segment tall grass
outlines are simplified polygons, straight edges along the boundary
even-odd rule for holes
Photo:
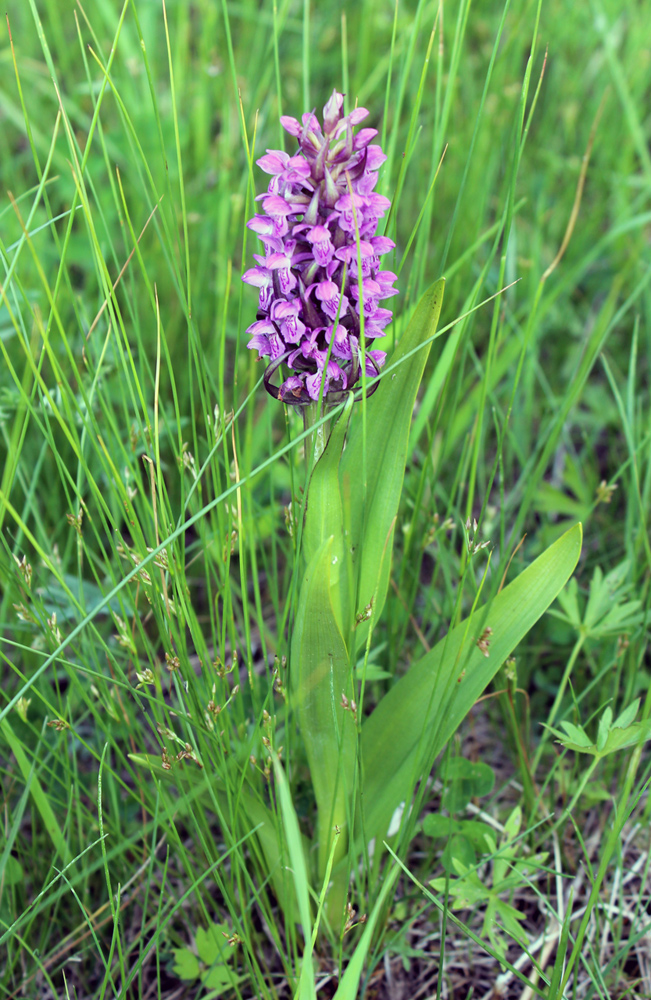
[[[296,585],[296,511],[304,481],[302,425],[261,389],[261,370],[241,338],[255,311],[254,295],[238,280],[256,248],[245,223],[264,184],[254,160],[267,148],[283,148],[278,116],[322,105],[336,85],[369,109],[389,154],[380,185],[394,200],[389,223],[405,318],[431,280],[446,275],[445,335],[434,344],[432,365],[448,351],[450,366],[443,383],[426,380],[414,421],[385,622],[374,634],[367,673],[369,705],[472,604],[486,565],[480,560],[457,589],[465,563],[464,522],[476,516],[481,539],[491,541],[493,579],[524,565],[577,520],[584,523],[585,545],[574,598],[578,614],[544,618],[474,716],[478,730],[498,733],[505,781],[480,807],[503,830],[516,799],[523,811],[522,842],[549,857],[516,885],[537,901],[540,935],[511,943],[506,960],[549,996],[647,996],[649,760],[641,745],[604,758],[588,774],[585,759],[543,735],[542,723],[592,723],[610,704],[616,714],[640,696],[642,719],[651,711],[648,664],[650,455],[651,165],[646,107],[649,55],[644,7],[610,2],[356,4],[167,2],[28,3],[11,5],[1,32],[1,225],[0,526],[3,835],[0,844],[0,983],[6,996],[169,996],[231,989],[237,997],[295,995],[301,976],[303,900],[290,857],[269,872],[250,810],[285,821],[272,778],[271,749],[296,762],[299,744],[282,692]],[[406,875],[393,902],[384,875],[366,866],[351,887],[351,906],[376,920],[362,987],[368,997],[408,961],[409,931],[432,914]],[[416,808],[393,850],[421,886],[440,872],[442,843],[425,834]],[[326,996],[346,968],[364,927],[322,936],[312,960],[318,995]],[[444,893],[444,934],[413,961],[435,972],[431,995],[453,990],[458,929]],[[287,773],[293,803],[304,834],[314,821],[303,764]],[[227,969],[221,985],[187,955],[218,924],[213,971]],[[472,930],[491,958],[492,983],[501,975],[499,946]],[[613,570],[594,618],[586,597]],[[418,806],[434,809],[438,786],[421,784]]]

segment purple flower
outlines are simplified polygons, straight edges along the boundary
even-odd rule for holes
[[[270,177],[267,193],[255,198],[262,208],[247,224],[263,243],[264,254],[254,254],[257,265],[244,272],[243,281],[259,289],[258,319],[248,327],[249,347],[270,360],[265,376],[265,387],[274,397],[295,405],[307,405],[321,395],[333,404],[361,381],[363,356],[366,360],[366,376],[377,377],[387,355],[374,347],[392,318],[391,310],[378,306],[380,301],[397,294],[395,273],[381,269],[380,257],[395,247],[389,238],[375,235],[378,222],[390,208],[390,200],[374,192],[379,170],[386,157],[379,146],[372,143],[378,132],[371,128],[353,129],[369,115],[362,107],[343,115],[344,95],[334,91],[323,110],[323,125],[312,111],[303,115],[301,121],[284,115],[280,123],[299,145],[294,155],[270,149],[256,162]],[[270,379],[283,363],[291,372],[278,388]]]

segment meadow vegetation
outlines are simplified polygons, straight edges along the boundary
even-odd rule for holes
[[[648,998],[651,994],[650,720],[651,266],[650,40],[645,5],[622,0],[405,0],[400,4],[254,0],[21,0],[0,25],[0,254],[0,665],[0,990],[4,998],[410,998]],[[549,609],[498,664],[499,636],[471,629],[476,657],[494,663],[491,683],[425,769],[404,779],[403,801],[376,841],[316,860],[314,792],[287,676],[302,577],[303,503],[311,439],[298,412],[264,393],[262,364],[245,347],[258,296],[239,279],[259,247],[246,224],[269,180],[255,163],[266,149],[294,150],[278,116],[322,108],[335,87],[366,109],[387,156],[377,189],[393,201],[382,229],[397,245],[383,263],[398,275],[393,322],[382,346],[392,355],[427,288],[445,277],[443,306],[411,421],[386,602],[356,651],[363,696],[354,707],[359,728],[387,693],[458,624],[561,539],[584,537],[576,571]],[[328,911],[329,865],[346,862],[341,909]],[[371,400],[356,402],[350,420],[360,428],[389,385],[390,372]]]

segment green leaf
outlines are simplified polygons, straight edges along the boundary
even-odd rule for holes
[[[199,978],[200,974],[200,968],[197,956],[187,948],[173,950],[175,962],[173,968],[174,973],[182,980],[195,980]]]
[[[223,931],[230,936],[230,929],[227,924],[213,924],[207,929],[199,928],[196,934],[196,946],[200,958],[206,965],[211,966],[218,960],[225,962],[232,956]]]
[[[564,589],[560,591],[557,597],[558,602],[563,609],[568,620],[577,631],[581,628],[582,618],[578,601],[578,585],[576,579],[572,578]]]
[[[522,811],[520,806],[516,806],[509,815],[504,824],[504,835],[506,843],[513,841],[517,836],[520,831],[522,823]]]
[[[499,899],[492,900],[496,913],[500,916],[504,928],[511,937],[520,944],[526,943],[526,937],[519,922],[523,921],[527,918],[527,914],[516,909],[511,905]]]
[[[321,879],[325,872],[336,825],[345,830],[348,822],[348,798],[352,791],[354,775],[357,733],[352,711],[344,709],[342,695],[350,702],[355,698],[347,648],[338,625],[331,601],[330,576],[332,561],[333,538],[327,538],[314,556],[307,570],[300,592],[291,649],[292,703],[296,711],[308,762],[318,810],[318,868]],[[342,834],[338,839],[335,863],[346,853],[347,838]]]
[[[583,789],[582,797],[586,802],[589,807],[600,802],[609,802],[613,799],[611,793],[606,787],[602,781],[593,781],[587,783]]]
[[[592,741],[583,728],[567,721],[563,721],[559,724],[562,726],[570,740],[578,745],[587,747],[592,746]]]
[[[381,668],[377,664],[368,664],[364,673],[366,683],[369,684],[377,681],[389,679],[393,677],[392,673]]]
[[[24,871],[22,866],[18,860],[11,855],[7,855],[4,867],[0,872],[0,880],[5,887],[9,887],[21,883],[24,879]]]
[[[595,568],[590,584],[589,594],[583,615],[579,607],[577,582],[573,579],[563,593],[559,594],[558,600],[564,611],[566,620],[579,632],[595,639],[627,630],[632,630],[643,624],[648,617],[641,609],[641,601],[636,599],[629,601],[625,599],[632,586],[624,581],[629,573],[629,561],[624,561],[604,576],[600,567]]]
[[[634,746],[651,739],[651,719],[633,723],[626,728],[615,727],[611,728],[604,743],[600,746],[599,737],[597,743],[592,743],[583,730],[578,730],[578,727],[571,727],[581,733],[581,740],[568,739],[564,734],[550,727],[546,727],[558,740],[565,748],[581,753],[586,753],[596,757],[604,757],[619,750]],[[569,723],[561,723],[567,728]]]
[[[509,655],[554,600],[574,569],[580,553],[582,534],[581,525],[576,525],[551,546],[488,604],[456,627],[398,681],[367,720],[362,729],[362,751],[364,763],[364,788],[365,828],[370,836],[386,828],[395,809],[423,773],[429,770],[435,758]],[[493,628],[489,656],[485,657],[476,646],[476,639],[487,625]]]
[[[34,804],[40,815],[53,846],[66,866],[72,861],[72,855],[66,838],[58,823],[56,816],[47,794],[36,773],[36,763],[39,759],[40,740],[36,747],[32,746],[33,759],[31,764],[21,742],[15,733],[7,718],[0,720],[0,731],[13,753],[26,785],[29,789]]]
[[[466,908],[474,903],[478,903],[490,898],[491,890],[480,881],[475,871],[468,871],[462,877],[448,881],[448,890],[450,897],[454,898],[454,909]],[[430,885],[438,892],[446,892],[446,879],[442,877],[430,881]]]
[[[589,630],[595,625],[610,597],[610,589],[607,584],[603,586],[603,573],[600,567],[596,566],[590,584],[589,595],[583,618],[584,624]]]
[[[358,413],[340,464],[340,477],[345,508],[349,505],[353,568],[359,571],[357,612],[367,607],[375,597],[375,618],[379,614],[384,604],[388,587],[394,526],[403,484],[413,409],[430,348],[429,344],[409,356],[405,357],[434,334],[439,319],[445,281],[441,279],[429,288],[422,298],[389,364],[406,359],[383,378],[375,394],[363,403],[365,414]],[[355,631],[358,649],[366,639],[368,624],[364,623]],[[366,482],[362,480],[365,470]]]
[[[272,880],[275,893],[281,902],[284,898],[287,881],[287,874],[281,862],[281,854],[282,850],[273,813],[250,786],[244,785],[238,791],[238,806],[246,816],[263,853],[268,872]],[[200,796],[210,780],[212,793],[217,795],[226,815],[230,807],[224,784],[220,776],[214,773],[207,777],[205,770],[178,765],[170,770],[163,769],[159,755],[147,754],[128,754],[129,759],[137,766],[147,768],[155,779],[161,780],[163,789],[168,785],[191,786],[193,796]],[[188,804],[187,790],[181,800]]]
[[[452,758],[443,765],[441,776],[446,783],[442,799],[442,805],[452,813],[461,811],[466,808],[472,798],[484,796],[491,793],[494,785],[495,775],[490,766],[482,762],[472,762],[462,757]]]
[[[104,593],[95,583],[84,579],[80,581],[76,575],[63,573],[61,577],[63,586],[57,582],[51,582],[43,593],[43,604],[49,615],[56,611],[58,624],[74,622],[78,620],[79,608],[71,601],[69,593],[78,594],[81,584],[83,595],[83,605],[86,612],[98,615],[106,615],[111,611],[122,616],[134,614],[133,604],[127,591],[123,591],[121,595],[104,604]],[[99,610],[95,611],[96,606]]]
[[[333,1000],[354,1000],[358,997],[359,985],[364,966],[373,938],[377,921],[400,873],[400,868],[396,866],[386,875],[384,884],[368,919],[361,938],[339,984]]]
[[[610,730],[613,717],[612,707],[608,706],[604,711],[599,721],[597,740],[597,750],[602,751],[606,744]]]
[[[352,623],[351,609],[349,604],[347,562],[345,557],[343,512],[339,480],[339,465],[355,395],[351,392],[348,396],[344,409],[331,429],[327,444],[311,475],[306,499],[302,546],[305,563],[309,565],[328,538],[332,538],[332,548],[330,568],[330,595],[340,630],[346,635]]]
[[[285,832],[289,857],[289,862],[293,878],[305,945],[301,966],[300,982],[295,1000],[316,1000],[314,981],[312,953],[312,925],[309,898],[309,883],[301,835],[287,779],[278,757],[274,755],[273,763],[276,786]]]
[[[638,745],[641,742],[647,742],[651,737],[651,720],[647,719],[630,725],[625,729],[612,729],[609,734],[605,745],[600,754],[604,756],[622,749]]]
[[[461,835],[469,841],[476,851],[484,854],[493,850],[492,832],[488,826],[478,821],[453,819],[437,814],[427,814],[423,821],[423,833],[427,836],[447,839],[457,834]]]
[[[470,841],[464,835],[454,834],[447,844],[442,856],[441,861],[446,870],[462,875],[475,866],[477,861],[476,853]]]
[[[638,711],[640,702],[640,698],[637,698],[624,710],[622,712],[612,724],[612,728],[615,729],[619,728],[624,729],[628,728],[634,721]]]
[[[201,980],[204,986],[215,991],[211,996],[215,999],[227,990],[231,991],[236,984],[243,978],[235,974],[228,966],[222,965],[218,965],[213,968],[202,973]]]

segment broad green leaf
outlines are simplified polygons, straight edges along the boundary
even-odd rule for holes
[[[612,729],[609,734],[605,746],[601,752],[603,756],[605,755],[634,746],[651,739],[651,720],[647,719],[630,725],[625,729]]]
[[[517,910],[511,905],[497,898],[491,900],[492,905],[502,921],[503,927],[510,936],[521,945],[525,943],[527,939],[519,922],[527,919],[527,914]],[[484,932],[488,933],[491,926],[495,927],[493,915],[487,913],[484,922]]]
[[[582,618],[578,600],[578,585],[576,579],[572,578],[569,582],[566,588],[562,589],[558,595],[557,599],[565,614],[568,621],[577,631],[581,628]]]
[[[357,733],[352,711],[344,707],[342,695],[351,703],[355,697],[347,648],[338,625],[331,601],[330,577],[333,555],[333,539],[328,537],[313,557],[307,570],[300,592],[291,648],[292,703],[296,712],[308,762],[318,810],[318,869],[320,878],[324,876],[333,838],[333,829],[336,824],[345,831],[348,819],[348,798],[351,794],[354,774]],[[335,862],[346,853],[347,837],[342,834],[339,838]]]
[[[552,735],[556,737],[558,742],[564,747],[572,750],[576,752],[585,752],[593,754],[597,753],[596,747],[582,730],[580,740],[573,739],[562,732],[549,726],[544,726]]]
[[[80,581],[76,575],[63,573],[61,577],[64,586],[55,581],[51,582],[43,594],[43,604],[49,615],[56,611],[58,624],[76,622],[78,618],[78,607],[70,600],[69,593],[78,594],[81,585],[83,592],[83,601],[86,612],[98,615],[105,615],[112,611],[119,615],[132,615],[134,611],[133,604],[127,591],[123,591],[119,598],[117,596],[107,604],[103,604],[104,594],[97,585],[87,580]],[[100,610],[95,612],[97,606]]]
[[[535,499],[535,506],[538,511],[558,515],[564,515],[574,520],[590,515],[592,507],[592,496],[588,502],[568,495],[563,488],[554,486],[544,480],[537,489]]]
[[[589,595],[583,618],[584,624],[590,630],[602,615],[609,602],[611,595],[612,588],[608,586],[608,582],[604,587],[603,573],[599,565],[594,570],[590,585]]]
[[[612,799],[612,794],[606,787],[602,781],[591,781],[586,784],[582,792],[582,798],[587,803],[588,807],[601,802],[610,802]]]
[[[451,880],[448,884],[448,894],[456,900],[453,904],[453,909],[463,909],[474,903],[481,902],[491,896],[491,889],[482,883],[474,871],[466,871],[461,878]],[[438,892],[446,892],[446,880],[443,876],[430,881],[430,885]]]
[[[366,407],[365,415],[357,413],[340,465],[340,476],[344,506],[350,508],[351,544],[354,569],[359,571],[359,585],[356,611],[361,612],[376,597],[375,616],[379,615],[384,603],[388,587],[394,526],[403,484],[413,409],[430,348],[429,344],[410,356],[383,379],[375,394],[361,405]],[[390,360],[391,365],[403,358],[434,334],[441,310],[444,282],[441,278],[424,294],[396,350]],[[356,634],[357,648],[361,646],[367,635],[368,624],[358,626]],[[364,442],[364,423],[367,437]]]
[[[455,628],[401,678],[383,699],[362,727],[362,750],[365,778],[363,791],[365,829],[370,836],[386,828],[395,809],[434,760],[503,663],[557,596],[576,566],[581,548],[582,531],[580,523],[567,532],[485,606]],[[492,629],[489,657],[485,657],[475,644],[486,626]]]
[[[330,567],[330,595],[340,631],[346,636],[352,623],[352,617],[349,604],[347,563],[344,545],[344,522],[339,480],[339,465],[355,396],[351,391],[341,414],[331,429],[327,444],[312,473],[307,492],[302,543],[304,561],[308,567],[327,538],[332,538],[332,547]]]
[[[493,885],[496,887],[501,884],[503,888],[509,871],[511,870],[511,863],[515,860],[514,856],[510,855],[501,849],[493,861]],[[502,847],[511,843],[517,836],[520,831],[522,823],[522,810],[518,804],[508,816],[504,823],[504,831],[501,840]],[[516,874],[515,879],[517,885],[519,878]]]
[[[641,601],[637,599],[628,601],[626,597],[632,587],[624,581],[629,571],[629,561],[624,561],[605,576],[599,566],[595,568],[590,584],[589,595],[583,612],[580,611],[576,579],[572,580],[566,589],[558,595],[558,601],[566,615],[557,613],[558,617],[566,619],[577,632],[593,638],[598,638],[637,628],[645,622],[647,616],[641,608]]]
[[[522,824],[522,810],[518,804],[509,815],[504,824],[505,841],[509,842],[515,839],[519,832]]]
[[[454,834],[446,846],[441,859],[443,866],[449,871],[453,871],[459,874],[463,874],[476,865],[477,860],[476,853],[472,844],[464,835],[458,834]]]

